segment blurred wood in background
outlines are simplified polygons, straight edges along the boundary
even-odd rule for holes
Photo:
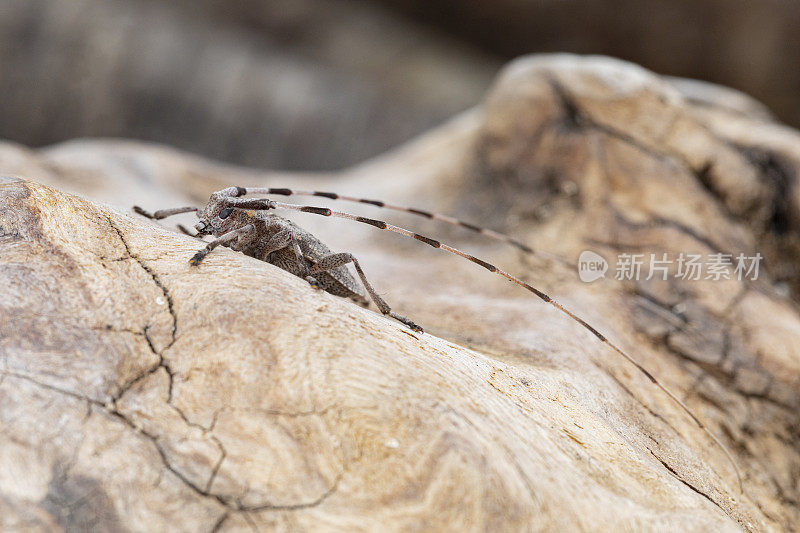
[[[0,0],[0,137],[37,147],[82,136],[116,136],[156,141],[239,164],[275,168],[315,170],[341,168],[380,153],[479,102],[500,65],[510,58],[527,52],[560,51],[607,54],[631,60],[662,73],[708,80],[738,88],[756,97],[787,123],[800,126],[798,55],[800,51],[800,4],[775,0],[759,2],[716,0],[662,2],[622,0],[611,3],[591,0],[498,0],[491,2],[456,2],[452,0],[182,0],[160,1],[106,0]]]

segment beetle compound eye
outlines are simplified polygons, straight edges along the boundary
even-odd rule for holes
[[[231,208],[225,208],[218,215],[220,219],[225,219],[232,213],[233,209]]]

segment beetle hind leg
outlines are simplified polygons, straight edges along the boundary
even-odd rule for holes
[[[367,279],[357,259],[350,253],[345,252],[343,253],[334,253],[323,258],[309,270],[312,275],[316,273],[323,272],[343,266],[352,262],[361,281],[371,298],[383,315],[389,316],[404,324],[414,331],[422,333],[424,329],[407,318],[392,311],[390,307],[376,292]]]

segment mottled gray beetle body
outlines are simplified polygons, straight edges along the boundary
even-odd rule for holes
[[[224,204],[226,198],[237,196],[237,188],[232,187],[212,194],[207,205],[197,214],[201,221],[195,226],[200,233],[219,237],[239,228],[243,228],[252,223],[254,229],[250,236],[233,240],[222,245],[278,267],[308,281],[333,295],[349,298],[362,305],[368,305],[365,292],[345,266],[336,267],[324,272],[318,272],[310,277],[309,271],[324,258],[334,253],[315,236],[289,220],[269,212],[226,208]],[[290,235],[293,242],[297,244],[301,253],[299,255],[292,244],[276,249],[275,237],[286,233]],[[221,218],[219,214],[226,214],[225,218]]]

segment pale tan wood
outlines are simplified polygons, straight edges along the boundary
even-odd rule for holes
[[[0,172],[30,179],[3,178],[0,191],[0,527],[9,530],[377,530],[789,530],[798,523],[800,316],[792,297],[797,275],[792,262],[800,136],[754,113],[739,98],[719,108],[685,98],[679,86],[632,65],[607,59],[552,56],[518,60],[501,75],[484,106],[375,161],[333,176],[265,173],[225,167],[164,148],[117,141],[83,141],[35,151],[8,144],[0,146]],[[339,298],[315,291],[303,280],[229,250],[214,251],[199,269],[187,264],[199,243],[130,213],[133,202],[150,209],[203,201],[211,191],[232,184],[332,190],[447,211],[472,221],[485,220],[567,260],[532,259],[451,230],[358,205],[338,208],[421,228],[422,233],[440,235],[545,289],[647,365],[732,449],[745,477],[744,496],[724,455],[668,398],[584,330],[522,290],[494,279],[483,269],[400,237],[329,219],[293,217],[339,251],[353,251],[387,302],[428,329],[424,336]],[[708,252],[715,249],[765,253],[767,269],[759,282],[580,283],[572,263],[582,249],[594,249],[610,259],[618,251]],[[770,230],[776,188],[747,150],[768,151],[788,169],[789,232],[779,235]]]

